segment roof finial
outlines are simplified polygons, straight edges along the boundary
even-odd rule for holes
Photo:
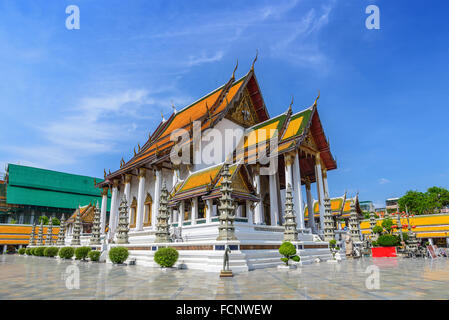
[[[206,102],[206,108],[209,120],[211,119],[211,113],[209,108],[208,105],[207,100]]]
[[[136,153],[135,146],[133,152],[134,150],[134,156],[136,156]]]
[[[290,104],[289,107],[289,111],[291,111],[294,100],[294,96],[292,94],[292,99]]]
[[[172,100],[172,105],[173,113],[176,114],[177,112],[177,111],[174,105],[173,101]]]
[[[254,70],[254,66],[256,61],[257,61],[258,55],[258,49],[256,49],[256,55],[252,63],[251,70]]]
[[[235,71],[237,70],[238,66],[238,58],[236,64],[236,65],[232,74],[232,77],[230,78],[235,79]]]
[[[313,106],[314,107],[318,106],[317,105],[317,101],[320,97],[320,92],[318,89],[318,95],[315,100]]]
[[[165,122],[165,120],[162,110],[161,112],[162,122]]]
[[[106,177],[107,173],[106,175],[106,170],[104,168],[104,175],[105,179]]]

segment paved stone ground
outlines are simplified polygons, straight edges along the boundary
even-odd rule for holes
[[[0,260],[0,299],[449,299],[449,259],[440,258],[436,260],[385,258],[350,260],[337,264],[322,263],[304,266],[292,271],[279,271],[274,268],[258,270],[239,274],[229,279],[220,279],[216,273],[210,273],[193,270],[173,270],[165,271],[137,266],[115,266],[110,264],[73,261],[63,261],[53,258],[12,255],[1,255]],[[68,266],[77,266],[80,273],[80,289],[66,289],[66,271]],[[370,273],[366,271],[368,266],[379,266],[380,278],[380,289],[370,289],[366,288],[366,281]]]

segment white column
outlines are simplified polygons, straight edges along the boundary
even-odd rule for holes
[[[242,217],[242,210],[241,205],[237,205],[236,208],[235,216],[239,218]]]
[[[154,199],[152,217],[152,230],[156,230],[157,219],[159,206],[160,198],[160,193],[162,186],[162,172],[160,168],[156,170],[155,175],[155,186]]]
[[[323,169],[323,174],[322,172],[323,177],[324,193],[327,198],[329,198],[330,193],[329,192],[327,176],[327,170],[325,169]]]
[[[128,224],[131,225],[131,207],[132,201],[130,197],[130,185],[132,176],[130,174],[126,174],[125,176],[124,187],[124,195],[126,199],[128,208],[128,217],[129,219]]]
[[[183,225],[184,219],[184,211],[185,213],[184,201],[181,201],[179,205],[179,210],[178,215],[179,213],[178,223],[178,227],[181,227]]]
[[[286,154],[284,155],[285,171],[285,180],[286,188],[289,184],[293,189],[293,181],[292,176],[293,178],[292,165],[292,158],[290,154]]]
[[[276,182],[276,174],[278,173],[276,173],[272,175],[269,175],[269,179],[270,201],[270,215],[271,225],[275,226],[279,225],[279,211],[278,194],[278,190]]]
[[[106,212],[107,214],[107,201],[108,187],[104,187],[102,190],[102,200],[101,204],[100,223],[100,230],[101,234],[105,234]]]
[[[252,225],[253,223],[253,210],[251,208],[251,201],[247,200],[246,201],[246,209],[248,221],[248,224]]]
[[[118,208],[117,204],[118,200],[118,180],[115,180],[113,184],[112,190],[111,201],[110,213],[109,222],[109,231],[112,237],[114,237],[113,236],[115,232],[118,213]]]
[[[207,207],[206,212],[206,223],[211,223],[211,219],[213,207],[213,201],[212,199],[208,199],[206,202]]]
[[[320,218],[320,231],[323,232],[324,230],[324,194],[323,183],[321,165],[320,157],[319,152],[316,156],[316,163],[315,167],[316,179],[318,195]]]
[[[435,244],[433,242],[433,239],[431,238],[429,238],[429,244],[431,245]]]
[[[305,229],[303,203],[302,199],[301,180],[300,168],[299,153],[295,151],[295,155],[293,167],[293,176],[294,176],[293,180],[294,187],[293,185],[294,195],[294,203],[298,224],[298,229]]]
[[[256,203],[255,210],[255,219],[254,223],[257,224],[262,224],[263,220],[263,201],[261,193],[261,185],[260,172],[258,167],[255,168],[254,180],[255,188],[257,193],[260,198],[259,202]]]
[[[139,179],[138,192],[137,205],[136,230],[139,231],[143,230],[143,222],[144,206],[145,196],[144,192],[145,186],[145,181],[146,169],[144,168],[140,168],[139,171]],[[130,205],[130,203],[127,204]]]
[[[172,180],[172,186],[173,188],[176,184],[177,180],[176,172],[174,171],[173,171]]]
[[[314,213],[313,203],[312,199],[311,190],[310,181],[307,177],[306,184],[306,193],[308,212],[309,224],[308,226],[312,229],[312,233],[316,233],[317,232],[315,224]]]
[[[217,205],[212,205],[212,214],[215,218],[218,214],[217,209]],[[213,201],[212,202],[213,204]]]
[[[191,207],[191,225],[196,225],[196,220],[198,216],[198,198],[196,197],[194,198],[192,198]]]
[[[5,254],[7,249],[7,245],[5,245],[7,244],[3,245],[3,254]]]

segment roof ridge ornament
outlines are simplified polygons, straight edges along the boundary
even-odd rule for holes
[[[254,71],[254,67],[256,60],[257,62],[258,54],[258,49],[256,49],[256,55],[252,63],[251,70],[252,71]]]
[[[176,114],[177,112],[176,108],[172,100],[172,105],[173,113]]]
[[[238,66],[238,58],[236,64],[236,65],[233,71],[231,79],[235,79],[235,71],[237,70]]]
[[[206,102],[206,108],[208,116],[208,119],[211,120],[212,118],[210,109],[209,109],[207,101]]]
[[[320,97],[320,90],[318,90],[318,95],[315,100],[313,106],[314,107],[318,106],[317,105],[317,101]]]
[[[294,97],[292,94],[292,99],[288,109],[289,112],[291,112],[293,103],[294,101]]]
[[[161,112],[162,122],[165,122],[166,121],[164,117],[162,110]]]

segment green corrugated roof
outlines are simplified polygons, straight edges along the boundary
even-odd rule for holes
[[[90,177],[65,173],[20,165],[8,164],[8,185],[25,187],[65,192],[76,193],[95,196],[100,195],[101,190],[94,187],[94,178]],[[103,179],[96,179],[97,183],[103,181]]]
[[[79,205],[83,206],[92,203],[98,202],[101,207],[101,196],[99,191],[97,196],[85,195],[54,191],[19,187],[13,186],[8,186],[7,191],[7,204],[16,204],[27,205],[42,206],[60,208],[76,209]],[[110,210],[110,199],[108,198],[107,210]]]
[[[77,175],[14,164],[8,164],[8,182],[6,194],[8,204],[32,205],[49,207],[70,208],[74,209],[81,205],[86,205],[90,202],[99,201],[101,204],[101,189],[95,187],[93,177]],[[104,179],[95,179],[98,184]]]

